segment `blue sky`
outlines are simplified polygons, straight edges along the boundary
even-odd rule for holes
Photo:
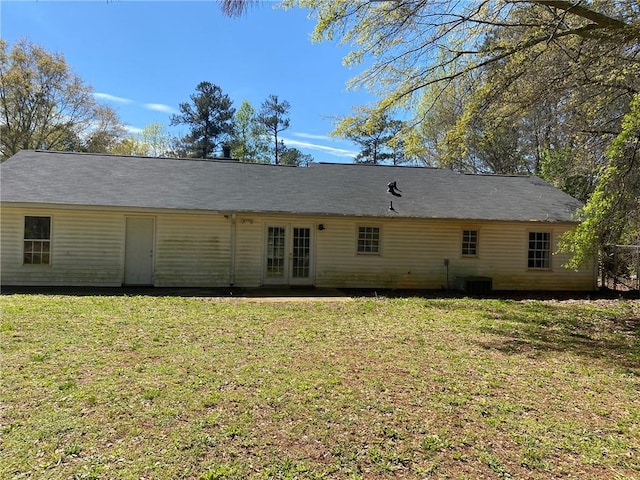
[[[83,2],[31,1],[4,1],[0,3],[1,35],[11,45],[20,38],[26,38],[50,51],[63,54],[71,69],[86,83],[91,85],[99,100],[115,108],[122,122],[133,132],[153,122],[160,122],[173,134],[186,134],[186,127],[169,127],[170,118],[181,102],[187,102],[199,82],[208,81],[218,85],[233,101],[236,108],[246,99],[257,109],[270,93],[290,102],[291,127],[282,134],[287,145],[311,154],[317,162],[351,162],[359,148],[346,140],[328,138],[337,117],[349,114],[353,106],[370,102],[374,99],[364,91],[347,92],[346,82],[359,72],[343,67],[342,59],[348,51],[347,47],[330,42],[312,43],[309,37],[315,24],[302,9],[282,10],[274,2],[266,1],[252,8],[246,16],[232,19],[222,16],[217,1],[172,2],[164,1],[87,1]]]

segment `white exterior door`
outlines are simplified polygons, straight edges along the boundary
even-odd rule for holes
[[[126,217],[125,252],[124,285],[153,285],[153,262],[154,240],[154,218],[146,217]]]
[[[281,225],[277,226],[267,226],[266,235],[266,246],[264,284],[312,285],[313,281],[313,259],[312,238],[313,228],[308,225]]]

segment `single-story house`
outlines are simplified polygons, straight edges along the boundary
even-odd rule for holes
[[[556,253],[559,236],[575,225],[574,214],[581,203],[537,177],[461,174],[446,169],[345,164],[312,164],[309,168],[243,163],[226,159],[211,160],[155,158],[24,150],[1,164],[1,280],[3,285],[94,286],[148,285],[167,287],[253,287],[276,284],[327,287],[436,289],[459,286],[478,278],[496,290],[593,290],[596,286],[595,262],[578,271],[563,268],[568,256]]]

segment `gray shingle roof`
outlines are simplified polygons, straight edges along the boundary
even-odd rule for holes
[[[255,212],[380,217],[447,218],[474,220],[551,221],[556,222],[572,221],[580,202],[536,177],[462,174],[443,169],[412,167],[373,166],[349,164],[313,164],[308,168],[230,162],[33,151],[22,151],[1,164],[1,202],[36,203],[112,207],[127,207],[218,211],[225,212]],[[387,184],[395,180],[402,196],[396,197],[387,192]],[[389,209],[391,201],[395,210]]]

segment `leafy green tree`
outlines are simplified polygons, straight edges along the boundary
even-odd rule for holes
[[[632,0],[604,0],[597,2],[577,2],[558,0],[519,1],[481,0],[476,2],[434,1],[396,2],[333,0],[284,0],[286,6],[299,5],[310,9],[318,17],[313,39],[319,40],[339,38],[353,48],[344,60],[348,66],[357,66],[366,61],[370,66],[352,81],[352,85],[361,85],[370,88],[381,97],[378,107],[385,109],[391,106],[406,105],[428,85],[448,81],[465,76],[490,64],[503,64],[525,52],[561,43],[568,39],[579,38],[602,45],[637,45],[640,35],[637,4]]]
[[[547,150],[542,152],[541,156],[539,176],[556,186],[575,198],[583,202],[587,202],[594,190],[599,176],[599,169],[591,167],[575,160],[573,153],[574,147],[569,145],[565,147],[560,146],[556,148]]]
[[[509,59],[486,66],[479,70],[475,80],[475,89],[467,96],[463,113],[451,135],[452,143],[469,147],[475,137],[471,134],[482,129],[483,124],[516,132],[525,171],[540,174],[542,156],[557,150],[571,149],[571,159],[596,171],[602,162],[607,145],[620,130],[620,120],[628,110],[633,93],[639,89],[638,75],[639,67],[637,60],[627,56],[628,50],[624,45],[608,45],[605,52],[602,44],[574,37],[563,39],[562,44],[537,45]],[[496,35],[486,43],[504,41]],[[616,80],[607,80],[612,74]],[[519,17],[519,22],[527,19]]]
[[[142,155],[156,157],[167,156],[170,148],[170,138],[163,124],[157,122],[153,122],[144,127],[138,136],[138,140],[142,144],[144,153]]]
[[[564,236],[562,240],[562,248],[574,254],[569,265],[576,268],[590,259],[607,244],[625,243],[637,245],[640,240],[640,93],[632,100],[630,112],[626,114],[622,122],[622,131],[613,141],[606,152],[609,162],[600,169],[600,177],[594,192],[580,213],[583,221],[578,227]]]
[[[472,117],[462,116],[468,122],[461,121],[462,128],[458,122],[446,133],[443,146],[438,161],[439,166],[446,167],[465,172],[478,173],[523,174],[534,174],[534,169],[530,164],[527,157],[528,152],[521,136],[521,130],[508,119],[500,118],[494,118],[488,115],[478,115]]]
[[[404,137],[406,151],[421,164],[429,166],[438,166],[463,170],[472,169],[464,165],[465,156],[444,158],[448,151],[447,134],[456,124],[464,109],[466,99],[470,97],[470,92],[465,83],[460,79],[456,81],[448,82],[444,85],[429,85],[425,90],[416,106],[416,116],[422,120],[409,129]]]
[[[171,156],[171,139],[163,125],[157,122],[154,122],[144,127],[139,134],[130,136],[122,140],[111,152],[123,155],[128,155],[162,157]]]
[[[196,88],[196,93],[190,96],[191,103],[179,103],[179,114],[171,116],[171,126],[182,124],[189,126],[190,132],[182,138],[182,144],[179,149],[188,156],[199,158],[211,158],[224,141],[230,138],[233,132],[233,117],[235,110],[232,106],[232,102],[228,95],[224,94],[220,87],[209,82],[200,82]]]
[[[309,154],[305,154],[296,148],[290,148],[285,145],[281,140],[280,143],[280,164],[285,165],[290,165],[306,167],[313,162],[313,157]]]
[[[84,84],[80,78],[73,74],[62,55],[49,53],[41,47],[24,40],[17,42],[9,52],[7,41],[0,40],[0,158],[5,159],[23,149],[69,150],[93,152],[109,152],[120,140],[124,134],[124,130],[114,110],[96,102],[91,87]]]
[[[128,156],[136,156],[140,155],[141,148],[139,143],[136,137],[132,136],[124,137],[117,145],[115,145],[111,152],[112,153],[117,155]]]
[[[276,95],[271,95],[262,103],[260,111],[257,117],[258,122],[274,137],[274,152],[275,164],[279,164],[279,149],[278,134],[283,131],[289,128],[290,122],[288,115],[290,109],[290,105],[288,101],[280,101]]]
[[[356,163],[380,164],[391,161],[394,165],[407,160],[402,147],[402,143],[398,141],[397,135],[403,129],[402,121],[392,119],[384,112],[360,108],[357,116],[345,118],[339,123],[334,133],[339,136],[346,138],[358,144],[361,150],[355,159]]]
[[[269,133],[263,124],[258,121],[255,109],[246,99],[238,109],[234,117],[234,131],[233,138],[231,142],[232,153],[232,157],[238,159],[243,162],[250,162],[269,163]]]

